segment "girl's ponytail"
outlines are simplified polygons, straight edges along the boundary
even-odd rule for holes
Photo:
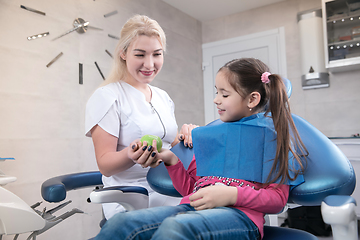
[[[274,127],[277,133],[277,143],[276,156],[272,167],[271,174],[268,179],[270,183],[280,179],[280,183],[283,183],[287,180],[293,180],[305,169],[303,162],[300,157],[307,155],[307,150],[302,142],[292,118],[286,88],[280,75],[274,74],[268,75],[269,82],[264,84],[268,97],[268,107],[265,113],[271,112],[272,120],[273,118]],[[292,169],[294,173],[294,177],[291,177],[288,170],[292,166],[289,166],[288,155],[289,151],[291,152],[300,166],[301,171],[296,171]]]

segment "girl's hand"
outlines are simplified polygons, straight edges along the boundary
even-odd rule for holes
[[[143,145],[139,139],[138,139],[134,141],[133,141],[128,148],[128,157],[133,160],[134,163],[139,164],[144,168],[150,166],[154,167],[160,164],[160,162],[158,162],[156,158],[157,153],[156,144],[157,146],[156,140],[153,140],[152,145],[150,145],[145,141],[144,140]]]
[[[185,124],[181,127],[180,134],[178,134],[178,139],[181,141],[183,141],[185,147],[189,147],[192,148],[193,146],[191,132],[194,128],[199,127],[198,125],[189,124]]]
[[[214,185],[202,188],[195,193],[190,196],[189,199],[191,202],[189,204],[197,210],[211,209],[217,207],[231,206],[235,204],[237,200],[237,188],[229,186],[221,185]]]
[[[160,161],[159,165],[161,162],[165,162],[163,163],[168,166],[174,165],[179,161],[177,156],[171,151],[167,149],[162,149],[160,153],[158,153],[156,157],[157,159],[156,163]]]

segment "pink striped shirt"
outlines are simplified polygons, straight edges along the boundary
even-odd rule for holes
[[[180,204],[190,204],[189,196],[191,195],[199,189],[210,185],[221,184],[237,187],[238,193],[236,205],[230,206],[238,209],[245,213],[255,224],[259,229],[262,238],[264,236],[263,227],[265,222],[264,217],[265,214],[275,214],[280,212],[287,202],[289,193],[289,186],[285,185],[271,184],[264,187],[261,183],[252,182],[239,179],[211,176],[200,177],[196,175],[196,163],[195,156],[186,171],[180,159],[176,165],[166,167],[172,180],[173,184],[176,189],[183,197]]]

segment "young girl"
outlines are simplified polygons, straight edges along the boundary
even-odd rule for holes
[[[223,123],[215,126],[207,126],[194,129],[192,133],[195,155],[187,171],[179,159],[169,150],[163,150],[159,153],[154,150],[155,154],[149,153],[136,146],[138,142],[134,140],[131,154],[142,166],[157,166],[160,161],[164,162],[175,187],[184,197],[179,206],[153,208],[118,214],[105,224],[96,239],[247,239],[251,240],[263,238],[264,214],[279,213],[287,202],[290,186],[304,181],[299,173],[304,169],[301,157],[306,150],[298,134],[291,116],[288,99],[282,79],[279,75],[269,73],[268,67],[258,59],[246,58],[231,61],[223,66],[218,72],[216,79],[217,96],[214,100]]]

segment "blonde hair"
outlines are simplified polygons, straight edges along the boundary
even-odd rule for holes
[[[149,37],[156,36],[161,44],[164,53],[166,49],[166,38],[165,34],[163,30],[158,23],[158,22],[144,15],[136,15],[127,20],[127,21],[122,28],[120,35],[120,39],[115,49],[114,59],[112,69],[109,75],[103,83],[102,86],[110,83],[115,82],[122,80],[126,77],[127,72],[126,61],[121,58],[121,54],[126,54],[129,46],[138,36],[144,35]]]

